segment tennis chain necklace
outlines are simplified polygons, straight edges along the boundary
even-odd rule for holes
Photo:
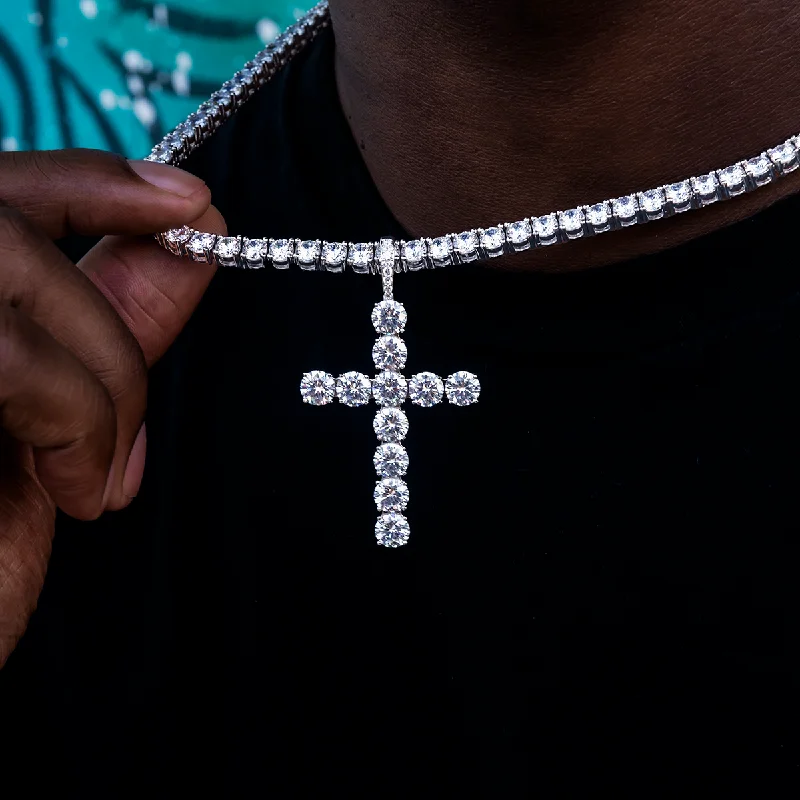
[[[402,443],[408,433],[409,421],[400,407],[407,399],[418,406],[431,407],[447,399],[452,406],[467,406],[477,402],[481,389],[478,377],[467,371],[454,372],[444,380],[432,372],[420,372],[407,380],[402,374],[408,351],[400,336],[408,320],[404,306],[393,299],[393,274],[465,263],[583,238],[684,213],[752,191],[796,170],[800,164],[800,135],[754,157],[711,172],[652,189],[544,215],[436,237],[407,241],[390,239],[361,243],[214,235],[184,226],[158,235],[156,240],[169,251],[196,261],[249,269],[298,267],[303,270],[341,273],[347,268],[356,273],[381,275],[384,299],[373,308],[372,321],[379,336],[371,352],[377,373],[374,379],[354,370],[337,377],[318,369],[304,374],[299,387],[303,402],[320,407],[336,400],[352,408],[367,405],[373,397],[379,407],[373,426],[380,444],[373,459],[378,479],[373,495],[380,515],[374,531],[379,544],[394,548],[408,543],[409,525],[404,513],[410,496],[404,478],[410,460]],[[251,60],[194,112],[153,148],[148,160],[177,166],[329,24],[328,0],[321,2]]]

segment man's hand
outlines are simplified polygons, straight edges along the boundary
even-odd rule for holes
[[[73,150],[0,155],[0,667],[23,631],[41,589],[51,546],[56,506],[78,519],[93,520],[105,509],[122,509],[137,492],[144,464],[147,368],[166,350],[191,314],[213,275],[213,265],[186,263],[160,249],[153,240],[124,238],[191,223],[204,230],[224,233],[224,222],[210,203],[209,191],[202,181],[173,167],[133,161],[98,151]],[[52,241],[70,232],[107,236],[76,266],[68,261]]]

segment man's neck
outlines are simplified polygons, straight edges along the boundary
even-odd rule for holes
[[[411,235],[430,235],[537,215],[660,185],[730,164],[800,132],[800,8],[794,0],[613,0],[472,0],[330,0],[337,45],[337,79],[343,107],[372,176],[392,212]],[[794,176],[751,196],[664,223],[518,258],[517,265],[556,269],[594,265],[668,247],[747,216],[783,196],[800,190],[800,178]]]

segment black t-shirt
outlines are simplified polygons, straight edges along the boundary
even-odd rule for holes
[[[407,372],[472,370],[482,381],[481,403],[469,408],[407,406],[411,541],[397,551],[375,546],[372,408],[312,407],[300,402],[299,378],[307,370],[372,372],[370,311],[381,295],[377,277],[286,270],[220,270],[190,324],[152,374],[148,422],[149,452],[141,494],[128,510],[85,525],[61,517],[41,604],[1,679],[0,730],[11,736],[0,757],[32,786],[57,786],[61,797],[144,796],[446,798],[729,796],[752,780],[763,798],[797,783],[797,551],[800,421],[800,272],[791,240],[800,206],[795,197],[743,223],[660,255],[578,274],[519,274],[475,264],[398,276],[395,292],[409,312]],[[369,178],[337,101],[332,69],[333,37],[326,33],[191,159],[234,232],[363,241],[402,234]]]

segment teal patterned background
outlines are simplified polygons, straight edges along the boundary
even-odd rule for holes
[[[296,3],[285,0],[170,0],[161,3],[142,0],[0,0],[0,150],[39,149],[78,146],[113,150],[141,158],[165,132],[183,118],[267,42],[311,6],[314,0]]]

